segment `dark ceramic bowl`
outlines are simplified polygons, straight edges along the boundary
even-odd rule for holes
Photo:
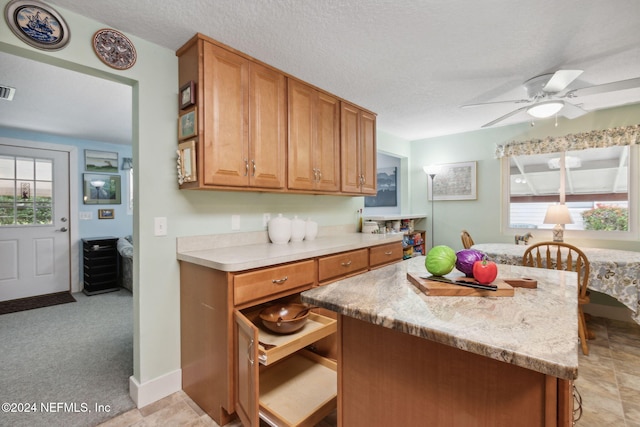
[[[282,334],[287,334],[295,332],[302,328],[308,319],[309,313],[309,307],[302,304],[291,303],[285,304],[278,304],[268,307],[261,311],[259,315],[265,327],[274,332]]]

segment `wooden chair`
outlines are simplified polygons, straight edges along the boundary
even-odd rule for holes
[[[523,256],[522,263],[525,266],[552,269],[577,272],[578,276],[578,329],[581,346],[584,354],[588,356],[589,352],[587,343],[588,331],[582,306],[588,304],[590,300],[587,288],[590,268],[590,264],[585,254],[578,248],[572,245],[561,242],[539,242],[527,248]]]
[[[464,248],[467,249],[472,248],[470,247],[474,245],[474,242],[467,230],[462,230],[461,235],[461,240]]]

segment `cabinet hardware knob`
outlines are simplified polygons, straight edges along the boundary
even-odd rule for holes
[[[342,262],[341,265],[345,267],[347,267],[351,265],[352,263],[352,261],[350,260],[346,262]]]
[[[283,277],[285,278],[279,279],[272,279],[272,283],[277,284],[281,284],[288,280],[288,276]]]

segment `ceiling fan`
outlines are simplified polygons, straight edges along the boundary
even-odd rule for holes
[[[525,112],[535,118],[545,118],[560,114],[570,119],[577,118],[589,112],[579,106],[566,100],[579,97],[636,88],[640,87],[640,78],[636,78],[569,90],[563,93],[574,80],[584,72],[580,70],[559,70],[554,73],[543,74],[532,78],[523,83],[528,99],[497,101],[463,105],[462,108],[468,108],[506,103],[519,104],[527,104],[508,113],[482,126],[483,128],[492,126],[504,120],[521,112]]]

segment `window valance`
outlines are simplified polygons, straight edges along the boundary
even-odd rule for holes
[[[607,147],[640,144],[640,125],[632,125],[630,126],[620,127],[611,129],[597,130],[575,134],[570,134],[559,137],[549,137],[542,139],[535,139],[527,141],[513,141],[496,147],[496,157],[499,158],[506,156],[523,155],[529,155],[580,150],[595,148],[603,148]]]

